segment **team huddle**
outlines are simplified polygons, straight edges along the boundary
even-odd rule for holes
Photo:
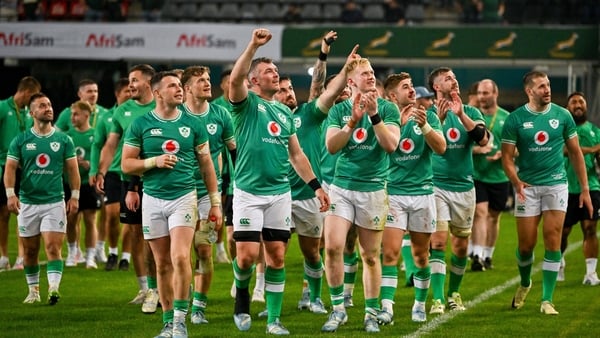
[[[172,71],[155,72],[151,65],[136,65],[116,87],[117,106],[109,111],[82,99],[61,113],[55,125],[52,104],[33,78],[21,82],[13,101],[0,104],[0,126],[3,131],[0,153],[4,175],[0,226],[7,227],[9,211],[18,214],[19,251],[30,292],[23,303],[40,303],[40,236],[47,256],[48,303],[54,305],[60,300],[59,285],[64,268],[61,250],[66,233],[69,251],[65,266],[75,266],[80,258],[88,268],[97,268],[97,262],[106,263],[106,269],[127,269],[132,258],[140,289],[131,303],[142,305],[142,312],[153,313],[161,302],[163,327],[157,337],[188,337],[187,313],[193,324],[207,324],[206,310],[213,269],[212,246],[225,223],[233,269],[234,325],[241,331],[251,330],[250,300],[265,299],[266,334],[289,335],[280,320],[286,277],[285,254],[292,231],[296,233],[304,260],[303,292],[297,308],[328,316],[320,331],[335,332],[349,320],[346,308],[353,306],[353,281],[359,258],[362,262],[365,332],[378,333],[380,325],[392,324],[401,257],[408,285],[413,285],[414,301],[410,315],[413,322],[427,322],[426,304],[431,290],[430,314],[466,310],[459,290],[471,255],[473,271],[490,270],[500,217],[513,187],[518,239],[517,259],[521,282],[511,303],[516,310],[523,306],[530,288],[539,221],[545,234],[541,314],[557,315],[552,298],[557,280],[564,280],[564,252],[571,227],[580,221],[584,230],[586,270],[583,284],[598,285],[596,222],[600,205],[600,184],[595,169],[595,155],[600,149],[600,131],[586,119],[586,103],[582,92],[569,95],[567,109],[552,103],[549,76],[534,70],[522,79],[528,102],[511,113],[497,106],[497,85],[487,78],[477,84],[478,107],[462,103],[458,82],[452,68],[438,67],[428,75],[428,88],[414,87],[410,73],[390,74],[379,89],[371,63],[352,49],[339,73],[326,77],[326,58],[338,35],[333,30],[324,35],[314,70],[308,102],[298,104],[290,78],[281,76],[272,60],[254,54],[273,37],[267,29],[255,29],[249,42],[228,75],[224,96],[212,101],[209,68],[191,65],[180,73]],[[86,228],[86,255],[79,250],[77,225],[82,217]],[[102,242],[95,236],[95,214],[103,207]],[[124,225],[123,258],[118,262],[119,222]],[[249,293],[250,280],[260,266],[260,287]],[[321,294],[324,275],[330,293],[329,311]],[[196,252],[196,267],[190,266],[190,247]],[[110,244],[107,258],[104,249],[105,236]],[[450,267],[445,266],[448,241]]]

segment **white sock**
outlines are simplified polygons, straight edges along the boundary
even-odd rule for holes
[[[95,258],[96,248],[87,248],[86,259],[90,259],[93,260]]]
[[[121,259],[124,260],[128,261],[129,262],[131,257],[131,253],[127,252],[122,252]]]
[[[104,251],[105,241],[97,241],[96,246],[97,251]]]
[[[478,256],[481,260],[483,257],[483,246],[479,245],[473,245],[473,256]]]
[[[71,254],[75,254],[77,251],[77,242],[69,242],[68,245],[68,253]]]
[[[589,274],[596,272],[597,262],[597,258],[587,258],[585,259],[586,265],[586,275]]]
[[[264,273],[261,273],[257,272],[256,275],[256,282],[255,289],[264,290],[265,286],[265,278]]]
[[[118,247],[109,247],[109,254],[119,255],[118,254]]]
[[[383,299],[382,301],[381,299],[382,310],[384,310],[389,313],[392,314],[394,313],[393,310],[394,301],[387,299]]]
[[[216,248],[217,252],[223,252],[225,251],[224,242],[219,242],[221,243],[216,243]]]
[[[147,291],[148,289],[148,287],[147,276],[138,276],[137,279],[140,290]]]

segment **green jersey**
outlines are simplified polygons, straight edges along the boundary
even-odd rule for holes
[[[229,111],[231,108],[231,103],[222,95],[210,102],[213,104],[218,105],[224,108]]]
[[[154,109],[156,104],[154,100],[146,104],[142,105],[138,104],[135,100],[129,99],[115,109],[112,117],[113,121],[110,132],[118,134],[120,138],[119,144],[115,151],[115,155],[111,164],[110,169],[116,169],[115,172],[121,173],[121,179],[124,181],[129,181],[129,176],[122,173],[121,168],[121,160],[122,148],[124,141],[124,137],[127,130],[133,121],[137,118],[145,114]]]
[[[226,143],[234,138],[232,121],[229,113],[221,106],[209,103],[208,110],[200,114],[193,114],[185,104],[180,105],[180,109],[185,112],[196,118],[200,121],[200,126],[204,127],[208,133],[211,157],[213,162],[219,188],[222,182],[221,175],[221,171],[219,165],[219,156],[226,147]],[[198,198],[205,197],[208,193],[205,183],[200,172],[195,170],[196,186]]]
[[[19,109],[16,105],[13,97],[9,97],[8,99],[0,101],[0,166],[4,166],[5,164],[7,153],[12,140],[19,134],[32,127],[33,123],[33,120],[29,112],[28,106],[23,109]]]
[[[74,128],[71,121],[71,108],[67,107],[60,113],[57,120],[55,124],[56,127],[65,132]],[[89,119],[90,126],[93,128],[96,128],[99,117],[107,111],[107,109],[97,104],[95,108],[91,113]]]
[[[228,149],[225,146],[222,151],[222,158],[223,162],[222,175],[228,175],[231,179],[234,175],[234,168],[230,153]],[[212,101],[213,104],[218,105],[226,109],[231,117],[231,111],[232,105],[224,95],[222,95]],[[231,196],[233,193],[233,184],[228,184],[226,194]]]
[[[325,119],[322,124],[321,127],[322,134],[321,139],[321,159],[320,163],[321,173],[321,177],[322,181],[328,184],[332,183],[335,175],[335,171],[337,162],[340,152],[333,154],[329,153],[327,149],[325,144],[326,140],[326,133],[328,126],[328,119]]]
[[[43,136],[39,135],[32,128],[18,135],[10,144],[7,157],[18,162],[22,170],[19,199],[24,203],[38,205],[58,202],[64,200],[63,183],[63,174],[65,161],[76,157],[73,141],[65,134],[53,128],[51,133]]]
[[[433,180],[432,159],[433,151],[426,142],[423,134],[417,123],[410,118],[405,125],[401,127],[401,139],[395,152],[391,154],[387,190],[389,195],[426,195],[433,194]],[[432,127],[433,132],[442,133],[441,124],[436,114],[431,111],[427,111],[427,122]]]
[[[316,99],[308,103],[301,104],[296,110],[292,116],[300,146],[309,160],[313,171],[320,182],[321,180],[320,155],[322,148],[321,124],[328,117],[316,105]],[[292,200],[301,200],[310,199],[315,197],[315,192],[302,179],[293,168],[290,168],[289,177],[292,193]]]
[[[290,185],[288,175],[291,165],[289,161],[288,144],[290,137],[296,133],[292,118],[292,113],[288,107],[277,101],[266,101],[253,92],[249,92],[247,98],[240,103],[232,106],[232,115],[236,140],[240,142],[237,146],[237,157],[234,182],[236,188],[257,195],[278,195],[290,191]]]
[[[472,150],[474,143],[459,118],[454,113],[449,111],[443,124],[443,131],[447,145],[444,155],[433,154],[433,170],[434,174],[433,179],[435,186],[448,191],[461,192],[469,191],[474,187],[473,178],[473,161]],[[477,108],[463,104],[463,111],[472,120],[477,124],[485,124],[481,113]],[[437,112],[437,106],[432,106],[429,111]]]
[[[81,132],[75,129],[76,128],[72,128],[65,133],[72,139],[75,149],[76,156],[90,162],[91,156],[91,151],[92,145],[94,141],[94,136],[95,132],[93,128],[91,128],[85,131]],[[79,166],[79,173],[81,180],[85,184],[87,184],[89,178],[89,174],[90,170],[83,167]]]
[[[358,121],[347,144],[342,148],[336,166],[335,174],[332,184],[348,190],[366,192],[378,191],[385,188],[389,165],[389,155],[378,143],[374,130],[368,115],[365,113],[362,119]],[[328,114],[328,128],[342,128],[351,119],[352,99],[348,99],[333,106]],[[386,100],[377,98],[378,111],[383,123],[387,125],[394,125],[400,128],[400,114],[396,105]]]
[[[173,169],[153,168],[143,173],[143,193],[164,200],[174,200],[196,189],[195,173],[198,171],[197,148],[202,145],[208,147],[208,135],[205,128],[201,125],[195,117],[180,111],[177,117],[171,120],[165,120],[161,118],[152,110],[133,121],[126,134],[124,144],[138,148],[140,152],[139,157],[144,159],[166,154],[171,154],[177,156],[178,160]]]
[[[99,115],[98,120],[95,130],[94,139],[91,150],[90,163],[90,170],[89,175],[94,176],[97,174],[98,170],[100,154],[103,147],[106,142],[109,133],[112,127],[112,116],[116,106]],[[113,168],[114,160],[108,171],[120,173],[120,168]]]
[[[576,126],[580,147],[592,147],[600,144],[600,128],[587,121],[585,123]],[[600,191],[600,182],[595,169],[595,153],[589,153],[584,155],[585,164],[588,180],[588,186],[591,191]],[[577,194],[581,193],[581,188],[575,171],[568,157],[565,157],[565,166],[567,174],[568,188],[569,193],[573,194]]]
[[[567,183],[566,172],[564,165],[563,148],[565,140],[578,136],[572,115],[565,109],[551,102],[545,111],[540,113],[532,112],[526,104],[513,111],[506,120],[502,134],[502,143],[515,145],[519,155],[516,159],[516,164],[519,168],[518,175],[521,180],[531,185],[548,186]]]
[[[490,153],[486,154],[473,154],[473,178],[475,180],[487,183],[502,183],[510,181],[503,170],[501,159],[490,161],[486,158],[493,155],[501,150],[501,145],[502,129],[509,112],[502,108],[498,107],[497,111],[492,115],[483,114],[484,121],[490,133],[488,144],[492,144],[492,149]]]

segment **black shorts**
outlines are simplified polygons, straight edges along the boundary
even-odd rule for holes
[[[7,205],[7,199],[6,192],[4,184],[4,180],[5,168],[3,165],[2,170],[2,172],[0,186],[0,205]],[[16,173],[16,177],[14,189],[15,189],[15,193],[18,197],[19,193],[20,183],[21,170],[17,168]]]
[[[125,198],[128,191],[129,181],[122,181],[121,184],[120,214],[120,222],[126,224],[142,224],[142,210],[141,206],[142,196],[142,184],[140,183],[138,190],[138,194],[140,197],[140,207],[135,211],[129,210],[125,204]]]
[[[119,174],[114,172],[107,172],[104,178],[104,193],[105,191],[104,200],[104,204],[109,204],[116,203],[121,201],[121,179]]]
[[[589,212],[585,207],[579,209],[579,194],[569,194],[568,201],[568,205],[564,223],[564,227],[571,227],[581,221],[586,220],[599,220],[600,204],[600,191],[590,191],[590,195],[593,207],[593,213],[591,218]]]
[[[225,225],[228,226],[233,226],[233,195],[226,195],[225,201],[224,201],[223,205],[224,205]]]
[[[101,205],[101,200],[100,196],[96,193],[95,189],[88,184],[83,183],[80,188],[79,211],[90,210],[96,210],[100,209]],[[71,192],[70,188],[68,184],[64,184],[64,189],[65,201],[68,201],[71,197]]]
[[[509,194],[510,182],[498,183],[487,183],[475,180],[474,183],[476,195],[476,203],[488,202],[489,209],[497,211],[502,211],[506,209],[506,205]]]

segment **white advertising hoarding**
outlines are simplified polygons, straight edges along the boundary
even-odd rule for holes
[[[81,59],[112,60],[126,59],[149,60],[188,60],[231,62],[235,61],[246,47],[251,38],[252,30],[260,26],[247,24],[155,23],[0,23],[0,57],[39,59]],[[273,34],[273,39],[259,50],[256,56],[270,57],[275,61],[281,60],[281,41],[284,25],[265,25],[260,27],[268,28]]]

